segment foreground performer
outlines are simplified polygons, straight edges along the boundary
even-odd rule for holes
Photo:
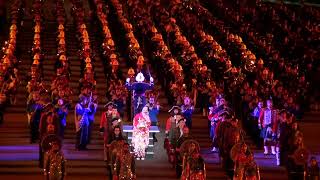
[[[142,108],[146,105],[146,100],[145,93],[148,89],[149,90],[153,89],[154,86],[152,77],[150,77],[150,82],[149,84],[144,82],[145,78],[143,74],[141,72],[139,73],[138,73],[135,79],[136,79],[136,82],[132,83],[130,82],[130,78],[127,78],[126,82],[126,86],[128,90],[132,90],[133,92],[134,99],[133,103],[134,109],[134,115],[135,115],[141,112]]]
[[[225,111],[225,112],[221,113],[220,118],[221,116],[221,121],[216,128],[216,137],[217,143],[219,150],[219,155],[221,159],[222,166],[225,170],[229,178],[232,179],[234,175],[234,163],[231,158],[230,156],[230,152],[233,146],[238,143],[243,141],[242,135],[238,125],[238,120]]]
[[[114,165],[117,159],[117,154],[123,150],[123,144],[127,142],[126,141],[124,137],[122,136],[121,129],[119,125],[116,125],[113,129],[113,133],[111,133],[109,138],[109,142],[105,147],[105,159],[108,170],[110,173],[110,180],[112,180],[114,171]]]
[[[149,129],[151,125],[151,121],[149,115],[149,111],[148,107],[144,107],[142,110],[142,112],[136,115],[133,120],[133,128],[132,143],[134,148],[134,152],[137,159],[138,160],[144,160],[145,158],[145,151],[148,146],[149,142]]]
[[[46,178],[46,180],[63,180],[66,174],[66,164],[63,153],[61,151],[61,145],[58,141],[54,141],[53,143],[52,141],[52,148],[50,151],[46,153],[44,161],[44,174]]]
[[[113,180],[134,180],[136,179],[135,168],[135,161],[133,155],[130,153],[129,148],[129,144],[127,143],[125,143],[122,150],[117,156],[114,164],[113,165]]]
[[[177,178],[180,178],[182,173],[183,159],[182,154],[180,152],[180,148],[181,146],[185,141],[193,139],[189,134],[189,128],[186,126],[184,126],[183,129],[183,135],[177,140],[176,145],[175,154],[176,152],[176,172]]]
[[[231,159],[233,160],[234,164],[234,174],[233,179],[236,180],[240,180],[244,179],[245,173],[246,165],[253,160],[253,156],[248,149],[247,145],[245,143],[241,142],[242,143],[238,143],[233,146],[230,153]]]
[[[204,161],[200,154],[200,148],[198,143],[192,140],[189,140],[182,144],[181,153],[183,153],[183,168],[182,173],[181,180],[205,180],[206,178],[205,162]]]
[[[46,134],[43,135],[40,140],[42,140],[39,143],[39,167],[42,168],[43,168],[43,164],[44,158],[45,153],[50,150],[52,145],[51,145],[53,141],[61,141],[60,138],[55,131],[55,126],[53,124],[49,124],[46,129]]]

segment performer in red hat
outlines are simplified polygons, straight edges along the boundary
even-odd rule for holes
[[[110,139],[109,135],[112,133],[113,129],[116,125],[120,124],[121,121],[120,116],[113,102],[108,102],[105,106],[106,109],[107,110],[102,113],[100,121],[100,132],[103,134],[104,138],[104,145],[105,155],[107,152],[107,147],[106,147],[109,143]],[[107,157],[106,155],[104,160],[107,161]]]

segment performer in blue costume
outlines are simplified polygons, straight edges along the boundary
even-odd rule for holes
[[[192,106],[191,101],[189,97],[187,95],[184,99],[184,103],[181,107],[182,115],[185,117],[186,121],[186,125],[190,130],[192,127],[192,116],[194,109],[193,104]]]
[[[158,117],[157,117],[159,113],[160,107],[159,103],[157,102],[155,102],[155,97],[151,96],[148,101],[149,101],[149,105],[148,103],[149,109],[149,116],[151,121],[151,125],[154,126],[158,126]],[[157,139],[155,135],[157,133],[153,133],[153,141],[156,142],[157,142]]]
[[[86,96],[81,95],[80,98],[80,102],[76,105],[75,110],[75,115],[76,135],[76,149],[79,150],[84,150],[88,149],[86,147],[88,143],[89,123],[89,113],[91,112],[90,105],[91,103],[89,99],[89,104]]]
[[[153,79],[150,75],[150,83],[148,83],[144,82],[145,78],[143,74],[141,72],[137,74],[136,79],[135,77],[136,82],[131,83],[130,80],[130,78],[127,78],[126,82],[126,86],[128,90],[133,91],[134,101],[133,99],[134,112],[134,116],[142,111],[142,109],[146,104],[146,100],[145,93],[147,90],[151,90],[154,86]]]
[[[32,95],[32,99],[27,103],[27,112],[29,117],[28,120],[29,125],[30,129],[31,138],[29,142],[34,143],[38,140],[39,136],[39,126],[41,115],[41,113],[43,109],[43,105],[41,104],[40,103],[39,93],[38,92],[34,92]]]

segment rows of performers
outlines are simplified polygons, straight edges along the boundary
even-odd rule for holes
[[[252,116],[247,119],[247,121],[243,122],[247,131],[253,138],[258,146],[263,144],[264,154],[267,156],[274,156],[277,165],[286,167],[287,169],[289,179],[302,179],[305,175],[312,176],[318,174],[314,172],[317,167],[316,159],[311,157],[310,167],[308,168],[314,171],[307,170],[309,154],[303,143],[303,135],[300,129],[299,129],[297,121],[294,120],[294,116],[286,110],[280,110],[280,111],[273,107],[272,100],[266,100],[266,102],[260,101],[252,113]],[[234,157],[235,150],[232,150],[238,142],[243,142],[243,132],[240,128],[237,121],[234,117],[230,118],[231,112],[227,100],[222,96],[218,96],[214,105],[209,108],[209,121],[210,137],[213,143],[212,152],[218,152],[221,158],[222,163],[230,177],[240,175],[236,167],[237,163],[236,159]],[[250,165],[249,169],[253,167],[252,154],[248,152],[247,157],[250,159],[242,159],[245,164]],[[246,175],[244,170],[240,176]]]
[[[214,128],[216,129],[215,142],[216,146],[220,149],[220,154],[221,162],[229,178],[242,179],[260,179],[259,169],[253,158],[253,154],[249,149],[249,147],[244,143],[243,132],[239,126],[238,121],[233,115],[233,111],[226,104],[218,109],[220,109],[218,118],[221,122]],[[205,164],[203,159],[200,154],[200,146],[190,134],[189,131],[191,127],[188,126],[188,119],[183,114],[183,107],[174,106],[169,110],[170,114],[170,118],[168,118],[166,125],[166,138],[164,143],[164,147],[167,152],[169,161],[176,170],[177,177],[183,179],[205,179],[206,175]],[[189,97],[184,97],[184,104],[190,103]],[[225,101],[221,96],[218,100]]]
[[[17,35],[21,26],[22,19],[24,11],[24,4],[20,1],[13,1],[10,7],[9,13],[11,18],[10,23],[8,22],[7,26],[11,26],[9,27],[8,38],[2,33],[0,35],[8,39],[4,43],[3,47],[1,47],[0,56],[1,63],[0,64],[0,120],[0,124],[4,123],[3,122],[3,112],[9,104],[16,104],[16,96],[17,88],[20,83],[20,79],[18,67],[19,61],[17,56],[20,55],[16,47],[16,43]],[[7,27],[4,22],[1,27]],[[5,19],[5,15],[1,17]],[[1,31],[2,32],[6,31]]]

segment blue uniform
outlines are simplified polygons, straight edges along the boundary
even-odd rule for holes
[[[64,137],[64,130],[66,126],[66,122],[67,112],[63,111],[65,110],[63,109],[60,107],[56,109],[57,114],[60,122],[60,137]]]
[[[183,116],[185,117],[186,121],[186,125],[190,130],[192,127],[192,120],[193,108],[190,107],[192,106],[188,106],[182,105],[181,107]]]
[[[149,109],[149,115],[152,125],[156,125],[158,121],[158,118],[157,117],[159,113],[159,109],[157,107],[153,107]]]
[[[125,117],[124,116],[124,112],[125,104],[122,98],[118,98],[113,101],[114,103],[115,105],[116,103],[118,113],[119,113],[121,118]]]
[[[148,89],[149,90],[153,89],[154,86],[153,83],[147,84],[149,83],[141,82],[135,82],[131,84],[127,83],[126,85],[127,89],[131,91],[132,90],[134,94],[133,93],[134,98],[133,102],[134,110],[134,116],[142,111],[142,109],[146,104],[146,100],[145,93]]]
[[[30,128],[31,138],[31,142],[35,142],[39,137],[39,125],[41,117],[41,113],[43,109],[43,106],[41,104],[37,103],[29,103],[27,106],[27,112],[32,114],[30,121]]]
[[[85,149],[89,139],[88,137],[89,125],[89,114],[91,110],[88,108],[83,107],[81,104],[77,104],[75,110],[77,120],[76,124],[77,132],[77,137],[76,148],[79,149]]]

